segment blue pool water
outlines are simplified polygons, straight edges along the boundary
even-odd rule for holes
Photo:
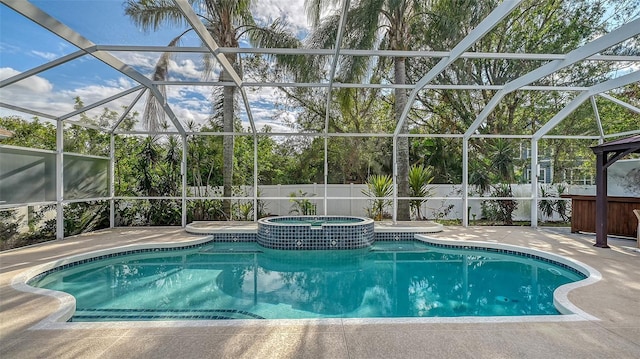
[[[75,297],[77,310],[73,321],[209,319],[235,319],[418,317],[559,315],[553,304],[553,291],[561,285],[583,279],[583,275],[563,267],[536,259],[490,252],[436,247],[420,242],[377,242],[371,248],[339,251],[282,251],[266,249],[254,243],[216,243],[189,250],[163,251],[121,256],[78,265],[50,273],[29,283],[34,286],[66,292]]]

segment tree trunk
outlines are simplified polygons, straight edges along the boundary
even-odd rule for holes
[[[410,190],[408,177],[409,169],[409,141],[408,137],[397,137],[397,175],[398,197],[410,197]],[[394,108],[396,123],[400,120],[402,113],[407,101],[407,97],[406,90],[401,88],[397,88],[393,90],[395,95]],[[394,84],[405,84],[406,80],[406,73],[405,62],[406,58],[402,57],[394,57]],[[410,200],[398,200],[397,220],[402,221],[406,221],[410,220]],[[401,128],[400,134],[408,134],[408,121],[405,120]]]
[[[223,138],[223,197],[232,197],[234,153],[234,135],[224,135]],[[223,131],[226,133],[234,132],[234,99],[235,87],[231,86],[225,86],[223,90]],[[227,219],[231,218],[231,199],[223,199],[223,210],[224,214]],[[231,81],[231,77],[227,72],[223,70],[221,77],[222,82]]]

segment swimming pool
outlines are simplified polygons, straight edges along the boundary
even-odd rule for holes
[[[76,311],[71,321],[126,321],[232,319],[451,317],[472,316],[553,316],[561,314],[554,304],[554,290],[585,278],[585,274],[565,264],[529,253],[485,247],[411,241],[376,243],[371,248],[339,251],[279,251],[261,247],[253,243],[211,243],[178,250],[149,249],[128,254],[115,253],[98,260],[88,258],[49,269],[29,280],[30,285],[68,293],[76,298]]]

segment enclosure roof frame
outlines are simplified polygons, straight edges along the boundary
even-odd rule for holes
[[[185,130],[165,98],[158,90],[158,85],[183,84],[183,82],[153,81],[111,55],[109,51],[210,52],[231,76],[234,84],[240,91],[252,131],[257,133],[249,99],[245,90],[246,86],[257,87],[273,86],[347,88],[403,88],[412,89],[394,134],[398,133],[401,126],[406,119],[418,92],[423,89],[441,88],[462,89],[490,89],[498,91],[464,133],[468,139],[486,119],[505,95],[516,90],[547,90],[540,86],[529,86],[532,82],[582,60],[605,61],[640,61],[640,55],[622,56],[600,55],[599,52],[634,36],[640,35],[640,19],[636,19],[566,54],[494,53],[465,52],[471,45],[480,39],[520,4],[521,0],[509,0],[502,3],[469,34],[450,51],[403,51],[342,49],[337,42],[336,49],[313,49],[221,48],[213,39],[186,0],[174,0],[206,47],[127,46],[121,45],[97,45],[44,12],[27,0],[0,0],[5,5],[44,28],[76,46],[79,50],[1,81],[1,88],[88,54],[148,89],[161,106],[179,133],[184,134]],[[335,58],[339,55],[364,56],[403,56],[442,57],[441,61],[415,84],[348,84],[335,82],[335,62],[330,66],[333,70],[328,83],[291,83],[273,84],[245,83],[223,55],[230,53],[331,55]],[[437,75],[458,58],[467,58],[548,60],[552,61],[526,74],[503,85],[428,85]],[[0,106],[46,118],[68,119],[79,112],[77,110],[59,117],[1,102]],[[600,92],[601,97],[611,100],[637,113],[637,107]],[[341,22],[345,22],[350,1],[342,1]],[[553,89],[563,91],[584,91],[589,89],[571,86]],[[209,86],[227,86],[225,82],[200,82]],[[88,110],[110,101],[100,101],[86,107]],[[338,42],[343,34],[338,34]],[[114,128],[104,130],[114,132]],[[185,82],[192,85],[198,82]]]

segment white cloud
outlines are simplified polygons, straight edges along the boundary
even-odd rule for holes
[[[97,102],[111,96],[116,95],[127,89],[125,88],[112,86],[108,83],[104,85],[89,85],[80,87],[70,90],[66,90],[53,94],[55,96],[60,96],[63,98],[72,98],[79,97],[83,102],[86,105]]]
[[[204,78],[204,66],[200,59],[202,54],[175,54],[169,61],[169,72],[170,80],[182,80],[186,79],[195,80],[199,80]],[[161,54],[157,53],[137,53],[123,52],[116,54],[119,60],[143,73],[146,76],[150,76],[153,72]]]
[[[32,53],[37,56],[41,57],[49,61],[50,61],[55,59],[59,57],[55,53],[32,50]]]
[[[126,64],[132,67],[136,68],[140,71],[148,74],[152,73],[156,63],[161,55],[157,53],[148,53],[126,52],[117,52],[113,54],[120,60]]]
[[[134,83],[128,79],[123,77],[122,77],[118,79],[118,85],[122,88],[129,88],[134,86]]]
[[[309,29],[305,13],[304,5],[304,1],[278,0],[260,0],[254,5],[253,14],[258,21],[264,23],[269,23],[278,18],[282,18],[286,20],[291,27],[291,30],[297,33],[301,31],[305,31]]]
[[[123,77],[107,81],[102,84],[83,85],[72,89],[57,90],[50,81],[42,77],[35,75],[3,88],[0,96],[4,102],[31,110],[55,116],[62,116],[74,110],[74,98],[79,97],[85,105],[91,104],[117,94],[135,85],[132,81]],[[121,106],[129,106],[134,93],[124,97],[90,111],[87,115],[92,116],[100,114],[104,106],[116,110],[120,110]],[[20,73],[13,68],[0,68],[0,79],[5,79]]]
[[[208,118],[208,116],[206,113],[194,111],[188,108],[183,107],[180,105],[176,106],[172,106],[173,111],[176,116],[179,120],[184,126],[186,129],[186,124],[190,122],[194,122],[198,124],[204,124]]]
[[[50,92],[53,88],[53,84],[47,80],[39,76],[35,75],[36,76],[30,76],[3,89],[3,93],[9,89],[11,89],[14,91],[21,92],[25,91],[38,94]],[[0,79],[3,80],[12,77],[21,73],[21,72],[11,68],[5,67],[0,68]],[[1,96],[5,98],[5,95]]]
[[[178,75],[182,78],[193,79],[199,80],[203,78],[203,68],[197,66],[193,60],[189,59],[182,59],[177,61],[173,60],[169,60],[169,71],[172,76]]]
[[[108,80],[105,81],[105,84],[111,87],[119,88],[123,90],[133,87],[137,85],[137,83],[125,77],[120,77],[120,78]]]
[[[5,56],[9,54],[21,54],[23,53],[23,49],[17,46],[10,44],[7,43],[3,41],[0,41],[0,52]]]
[[[167,86],[167,95],[168,99],[175,101],[182,101],[193,100],[195,96],[195,98],[200,98],[209,99],[211,95],[212,88],[207,86],[195,86],[187,85],[189,86],[179,85],[173,85],[171,86]]]
[[[288,122],[292,122],[296,117],[295,113],[277,108],[275,104],[282,103],[286,100],[285,96],[277,87],[261,87],[259,88],[249,89],[247,93],[255,123],[258,130],[267,125],[271,127],[273,132],[292,132],[291,128],[284,123]]]
[[[258,103],[269,106],[274,106],[276,103],[281,102],[285,99],[285,95],[276,87],[256,87],[258,88],[251,89],[247,91],[247,95],[250,102]]]
[[[14,105],[55,116],[62,116],[74,110],[74,97],[80,97],[84,104],[88,105],[117,94],[127,89],[137,85],[137,83],[124,76],[96,83],[81,85],[71,89],[57,90],[50,81],[39,76],[32,76],[24,80],[1,89],[0,95],[4,101]],[[177,86],[167,86],[167,99],[174,113],[184,126],[190,121],[199,124],[205,124],[211,114],[211,95],[214,87],[206,86]],[[268,124],[276,132],[291,132],[290,128],[285,125],[285,119],[293,120],[295,113],[283,112],[274,105],[284,100],[284,96],[279,89],[273,87],[247,88],[247,93],[255,123],[258,131]],[[123,106],[130,106],[137,92],[120,98],[86,112],[89,117],[99,116],[105,107],[120,112]],[[176,68],[191,76],[200,76],[193,61],[184,60],[181,65]],[[16,75],[20,72],[10,68],[0,68],[0,80]],[[141,115],[144,111],[145,96],[132,108]],[[242,107],[239,113],[245,128],[249,127],[245,109]],[[6,110],[0,108],[0,114],[7,114]]]

